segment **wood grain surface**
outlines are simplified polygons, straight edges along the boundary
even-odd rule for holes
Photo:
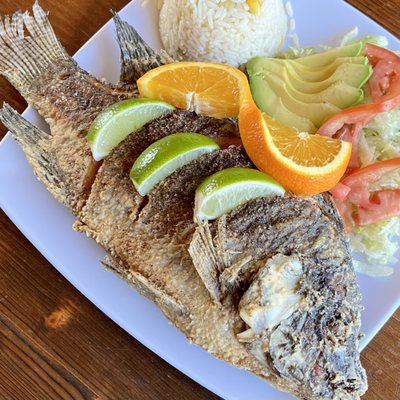
[[[124,400],[133,399],[148,400],[161,399],[212,400],[218,397],[201,387],[148,350],[115,324],[84,297],[52,267],[17,229],[4,213],[0,210],[0,400],[51,399],[101,399]],[[128,0],[42,0],[41,5],[50,12],[51,21],[59,38],[71,55],[76,52],[110,17],[109,9],[120,10]],[[397,312],[362,354],[362,361],[368,373],[370,389],[364,400],[400,400],[400,311]],[[400,35],[400,0],[350,0],[352,4],[398,36]],[[25,101],[4,79],[0,77],[0,105],[5,100],[20,112],[26,107]],[[0,0],[0,15],[14,12],[16,8],[29,9],[34,0]],[[0,126],[0,138],[5,134],[5,128]]]

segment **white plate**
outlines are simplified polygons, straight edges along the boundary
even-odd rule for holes
[[[279,392],[263,381],[254,376],[215,359],[198,347],[188,344],[184,336],[168,322],[151,302],[137,293],[113,274],[102,269],[97,261],[103,258],[105,252],[91,240],[71,229],[74,218],[64,207],[57,203],[41,184],[36,180],[21,150],[8,134],[0,144],[0,205],[10,218],[43,255],[73,284],[97,306],[125,330],[157,354],[196,381],[225,399],[243,399],[259,400],[264,399],[285,400],[292,399],[290,395]],[[388,37],[391,48],[399,48],[399,41],[375,23],[341,0],[322,1],[318,0],[307,0],[307,7],[302,0],[292,0],[298,32],[302,46],[326,43],[357,25],[361,35],[372,34],[384,34]],[[358,276],[364,300],[363,330],[366,334],[362,347],[368,343],[400,304],[400,268],[397,268],[394,275],[389,278],[380,279]],[[77,53],[76,59],[81,66],[99,77],[104,77],[111,81],[117,81],[119,73],[119,53],[114,37],[113,23],[109,22]],[[156,1],[152,1],[146,8],[142,8],[139,0],[127,4],[121,13],[122,18],[131,23],[151,46],[158,48],[160,44],[158,39]],[[42,127],[43,122],[32,109],[28,108],[25,113],[26,118]]]

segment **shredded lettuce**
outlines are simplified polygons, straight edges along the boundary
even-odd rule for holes
[[[385,265],[373,264],[372,264],[357,260],[358,259],[353,259],[353,264],[356,271],[365,275],[368,275],[374,277],[387,277],[393,274],[394,270],[393,268]]]
[[[286,50],[277,54],[275,57],[282,59],[294,59],[307,56],[325,51],[329,50],[333,47],[325,45],[321,45],[310,47],[298,47],[298,45],[295,41],[296,36],[294,34],[291,38],[291,46]]]
[[[366,142],[360,146],[360,156],[363,166],[373,162],[396,157],[400,157],[400,107],[398,107],[388,112],[378,114],[364,129],[364,134]]]
[[[358,258],[362,258],[355,262],[356,269],[360,272],[375,276],[387,276],[393,273],[393,268],[387,265],[398,261],[399,240],[400,232],[400,217],[395,217],[387,220],[368,225],[364,227],[357,227],[350,236],[350,245],[353,251],[357,253]]]
[[[384,264],[394,263],[399,261],[400,254],[395,255],[399,248],[400,228],[400,217],[396,217],[388,220],[369,225],[361,228],[356,228],[350,237],[350,245],[353,251],[360,254],[359,259],[355,261],[355,266],[358,271],[365,274],[375,276],[387,276],[393,273],[393,268]],[[364,128],[364,134],[360,141],[359,154],[362,166],[365,166],[375,162],[396,157],[400,157],[400,107],[391,111],[379,114]],[[370,185],[369,190],[394,189],[400,188],[400,168],[384,175],[377,181]]]
[[[371,191],[376,191],[390,189],[395,190],[400,188],[400,168],[397,168],[383,175],[379,179],[372,183],[368,185],[368,189]]]
[[[375,44],[381,47],[388,47],[388,39],[384,36],[377,35],[375,36],[370,35],[366,36],[353,40],[358,34],[358,28],[356,27],[350,31],[345,34],[340,41],[337,46],[321,45],[312,46],[308,47],[301,47],[298,41],[298,38],[296,34],[292,34],[288,35],[290,43],[289,49],[279,53],[274,57],[284,59],[294,59],[311,55],[329,50],[335,47],[340,47],[357,42],[361,42],[365,45],[366,43],[370,43]]]
[[[384,36],[380,35],[368,35],[358,39],[354,40],[349,43],[345,43],[348,44],[360,41],[362,41],[364,45],[368,43],[374,44],[381,47],[388,47],[389,41],[388,43],[388,39]]]
[[[359,32],[358,27],[354,27],[354,28],[345,34],[344,35],[341,40],[339,46],[340,47],[344,46],[348,44],[357,37]]]
[[[375,147],[374,148],[373,144],[368,142],[365,136],[365,132],[364,131],[360,137],[359,146],[359,158],[361,166],[362,167],[366,166],[375,162],[377,158],[378,154]]]

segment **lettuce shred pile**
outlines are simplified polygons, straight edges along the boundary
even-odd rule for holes
[[[353,251],[358,253],[354,263],[357,271],[372,276],[387,276],[393,274],[393,269],[386,264],[392,264],[398,261],[396,254],[399,248],[400,224],[400,217],[395,217],[387,220],[368,225],[361,228],[356,228],[350,237],[350,245]]]
[[[360,157],[363,165],[369,164],[375,162],[400,156],[400,107],[398,107],[391,111],[379,114],[364,128],[365,141],[360,149]]]
[[[350,243],[352,250],[361,255],[360,259],[355,261],[355,266],[358,271],[373,276],[387,276],[393,273],[393,268],[384,264],[398,264],[399,260],[400,216],[363,227],[356,227],[350,237]],[[400,157],[400,107],[391,111],[377,115],[363,130],[364,135],[360,144],[360,159],[363,166],[379,161],[396,157]],[[394,172],[384,175],[376,184],[376,190],[383,188],[387,188],[396,189],[400,187],[400,170],[395,170]]]
[[[356,38],[358,34],[358,28],[356,27],[350,31],[344,34],[342,38],[331,45],[319,45],[307,47],[301,47],[296,40],[291,40],[290,44],[288,49],[279,53],[275,55],[276,58],[287,59],[294,59],[311,55],[333,49],[335,47],[340,47],[345,46],[351,44],[355,42],[371,43],[383,47],[388,47],[388,41],[385,36],[377,35],[371,36],[373,35],[365,36],[360,38]]]

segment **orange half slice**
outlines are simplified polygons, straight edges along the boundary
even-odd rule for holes
[[[238,69],[227,65],[221,64],[198,62],[177,62],[179,63],[168,64],[154,69],[148,72],[137,81],[138,88],[141,96],[165,101],[178,108],[193,111],[200,115],[205,115],[217,118],[237,117],[239,112],[241,102],[244,95],[249,89],[246,75]]]
[[[287,189],[298,194],[314,194],[327,191],[337,184],[345,172],[350,159],[351,151],[351,143],[317,135],[310,134],[285,125],[262,113],[257,107],[252,99],[247,98],[243,103],[239,116],[239,124],[241,139],[250,158],[259,169],[271,175]]]

